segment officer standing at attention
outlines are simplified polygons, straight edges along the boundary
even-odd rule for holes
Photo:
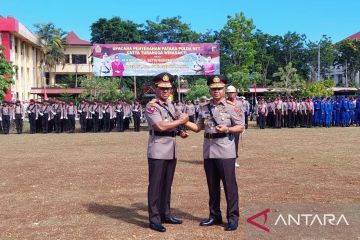
[[[182,220],[178,219],[172,215],[170,209],[171,189],[177,160],[176,159],[175,142],[176,128],[189,120],[188,115],[183,113],[176,117],[175,105],[168,99],[171,91],[174,76],[168,73],[164,72],[152,78],[156,88],[156,98],[152,100],[147,104],[145,113],[149,128],[149,137],[147,153],[148,159],[149,180],[148,191],[148,207],[150,228],[156,231],[163,232],[167,230],[161,223],[176,224],[181,224]],[[183,131],[181,137],[186,137],[187,133]]]
[[[237,107],[245,112],[243,102],[236,99],[237,93],[237,91],[235,87],[231,85],[229,86],[228,86],[226,91],[227,95],[227,100],[232,102]],[[235,167],[240,167],[240,166],[238,162],[238,149],[239,143],[240,133],[235,133],[237,134],[233,134],[235,138],[235,146],[236,156]]]
[[[197,132],[204,128],[204,142],[203,146],[204,162],[204,167],[206,175],[209,192],[209,209],[210,211],[209,218],[200,222],[200,226],[210,226],[222,223],[222,219],[220,207],[220,181],[223,181],[227,204],[227,223],[225,227],[225,231],[232,231],[237,229],[239,217],[239,209],[238,190],[235,173],[235,158],[236,160],[234,134],[240,133],[245,130],[244,112],[230,101],[224,100],[226,79],[221,75],[214,75],[209,78],[207,84],[210,88],[210,93],[212,100],[207,104],[200,108],[199,117],[196,123],[187,122],[185,126],[192,131]]]

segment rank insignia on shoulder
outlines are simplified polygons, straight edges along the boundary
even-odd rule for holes
[[[233,105],[235,105],[235,103],[231,102],[233,101],[227,100],[226,101],[227,103]]]
[[[152,106],[155,105],[158,101],[155,97],[154,99],[153,99],[148,103]]]

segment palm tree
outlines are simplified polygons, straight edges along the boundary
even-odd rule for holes
[[[52,72],[52,70],[56,71],[56,65],[60,63],[65,63],[65,54],[64,54],[66,42],[66,37],[65,39],[66,32],[59,28],[56,28],[54,24],[50,23],[44,24],[36,24],[34,25],[37,29],[36,33],[40,40],[41,44],[41,49],[44,54],[44,58],[43,61],[50,75]],[[46,81],[43,86],[46,87]]]

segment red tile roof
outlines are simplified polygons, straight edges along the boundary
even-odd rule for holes
[[[70,45],[81,45],[89,46],[93,45],[89,42],[81,39],[72,31],[66,36],[67,42],[67,44]]]
[[[356,33],[346,38],[346,40],[359,40],[360,38],[360,32],[359,32],[357,33]]]

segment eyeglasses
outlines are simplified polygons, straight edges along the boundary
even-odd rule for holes
[[[220,91],[224,89],[225,88],[211,88],[211,91]]]

